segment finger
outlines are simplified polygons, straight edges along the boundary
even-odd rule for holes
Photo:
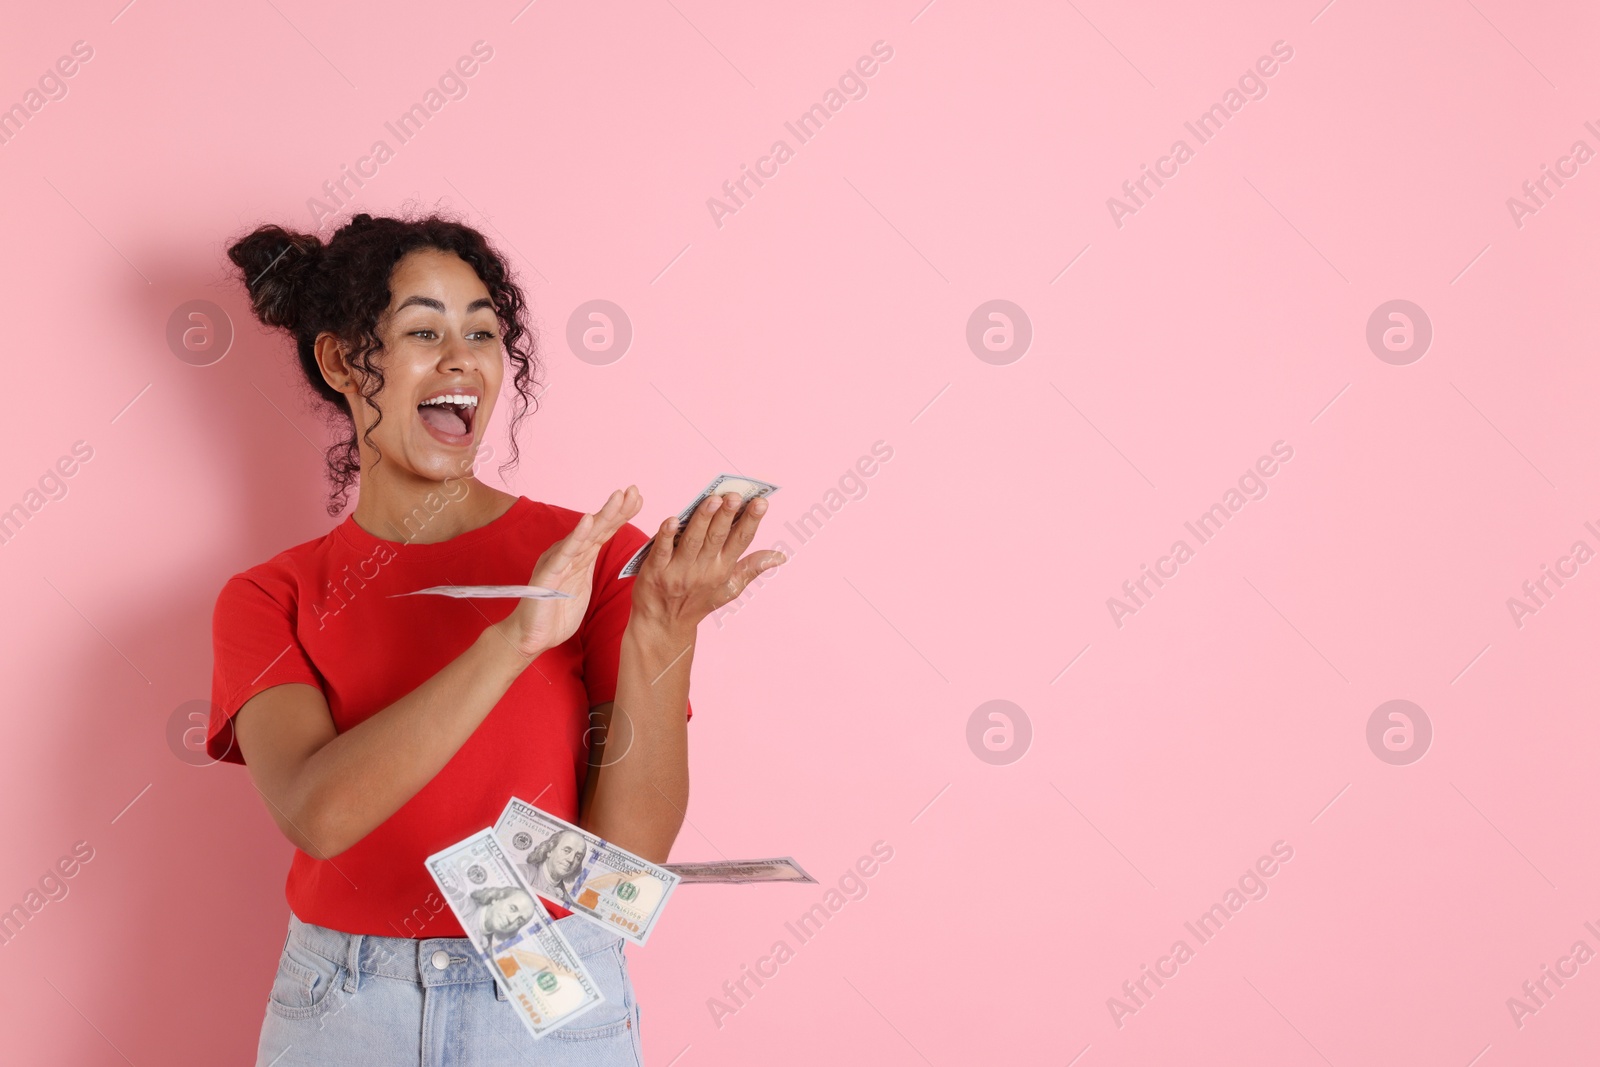
[[[705,546],[711,556],[720,554],[723,546],[726,542],[736,514],[740,510],[741,499],[737,493],[722,494],[723,503],[712,519],[708,527]]]
[[[597,530],[604,530],[619,522],[626,502],[627,490],[619,489],[612,492],[599,510],[595,513]]]
[[[783,564],[788,559],[784,553],[774,550],[764,550],[750,555],[740,560],[734,567],[729,580],[729,585],[733,592],[733,599],[740,595],[748,584],[761,574]]]
[[[632,514],[636,514],[643,501],[634,485],[624,490],[614,490],[597,512],[585,514],[563,542],[564,548],[570,548],[573,557],[588,552],[596,552]],[[591,520],[585,525],[584,519]]]
[[[597,517],[591,513],[583,513],[573,529],[560,543],[558,555],[564,557],[569,557],[582,550],[583,544],[592,533]]]
[[[713,495],[705,500],[692,516],[688,524],[679,539],[676,555],[682,556],[691,561],[698,559],[712,517],[723,504],[722,497]]]
[[[616,518],[618,526],[632,519],[641,510],[643,499],[641,493],[636,485],[631,484],[624,489],[618,491]]]
[[[592,535],[594,541],[598,544],[602,544],[610,539],[642,506],[642,497],[635,486],[630,485],[627,489],[614,491],[596,517],[596,528]]]
[[[674,536],[678,530],[676,516],[668,516],[660,525],[649,552],[641,566],[641,571],[650,568],[657,570],[664,569],[674,556],[677,550],[673,544]]]
[[[622,490],[615,490],[597,512],[585,514],[592,521],[581,534],[576,527],[568,536],[568,541],[578,553],[595,550],[609,538],[621,524],[620,517],[626,493]]]
[[[642,493],[636,485],[630,485],[624,495],[623,521],[630,521],[639,514],[642,509],[643,501]]]
[[[751,501],[740,516],[734,523],[728,540],[723,549],[724,556],[736,559],[742,555],[754,538],[759,527],[761,519],[769,505],[765,498],[758,498]]]

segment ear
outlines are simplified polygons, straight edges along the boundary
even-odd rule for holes
[[[315,356],[324,380],[335,390],[349,397],[359,395],[359,388],[351,368],[346,359],[348,348],[335,334],[325,331],[318,335],[314,343]]]

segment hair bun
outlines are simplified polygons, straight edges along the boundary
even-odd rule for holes
[[[300,324],[303,294],[325,248],[317,235],[295,233],[274,225],[263,225],[228,248],[229,259],[235,264],[250,295],[254,312],[263,324],[296,332]]]

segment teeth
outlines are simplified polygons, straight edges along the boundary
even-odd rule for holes
[[[478,397],[458,394],[456,395],[448,395],[431,398],[422,402],[421,406],[440,404],[448,404],[475,407],[478,405]]]

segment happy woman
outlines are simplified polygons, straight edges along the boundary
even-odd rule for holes
[[[680,531],[676,516],[663,521],[638,576],[616,577],[647,536],[630,521],[643,507],[637,487],[615,490],[594,513],[572,510],[492,489],[471,473],[503,390],[511,400],[511,463],[539,370],[524,299],[504,260],[476,230],[446,218],[392,219],[359,214],[328,240],[263,225],[228,248],[261,322],[290,335],[307,384],[343,433],[328,453],[331,515],[357,490],[354,510],[325,534],[231,577],[215,603],[211,757],[244,764],[270,815],[295,848],[287,880],[289,924],[258,1045],[259,1065],[640,1064],[639,1015],[619,938],[557,906],[549,909],[603,992],[606,1002],[535,1044],[497,989],[425,870],[424,858],[493,823],[513,794],[652,861],[665,862],[688,805],[687,695],[698,623],[784,557],[777,551],[746,552],[767,502],[710,496]],[[570,594],[570,599],[479,600],[396,595],[444,585],[531,584]],[[593,422],[619,425],[613,412],[593,412]]]

